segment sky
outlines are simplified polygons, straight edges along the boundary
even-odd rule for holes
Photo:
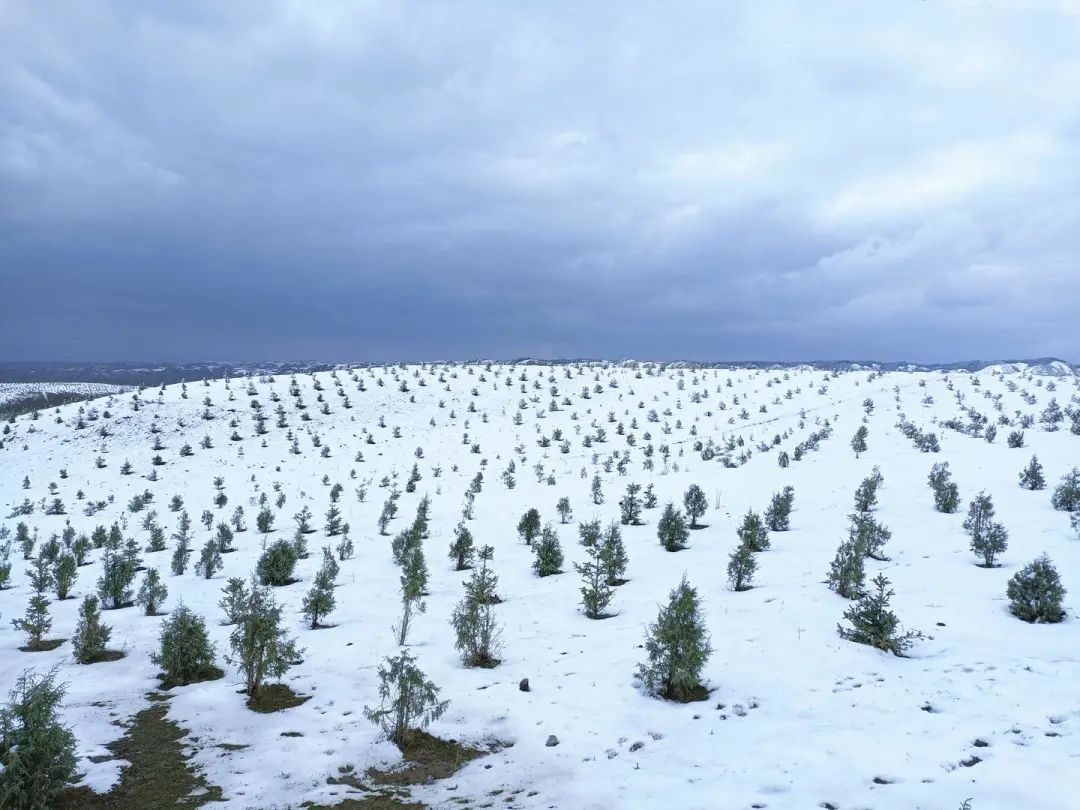
[[[395,360],[545,357],[735,360],[862,359],[936,361],[1054,356],[1080,362],[1080,0],[756,0],[717,2],[515,0],[511,2],[311,0],[0,0],[0,360]]]

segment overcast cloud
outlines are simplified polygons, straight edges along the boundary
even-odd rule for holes
[[[4,359],[398,359],[547,356],[737,359],[859,358],[937,360],[1054,355],[1080,361],[1080,0],[897,0],[700,2],[422,2],[190,0],[185,2],[0,0],[0,356]]]

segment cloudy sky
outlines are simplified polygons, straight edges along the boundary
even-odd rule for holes
[[[856,358],[938,360],[1054,355],[1080,362],[1080,0],[749,0],[720,3],[532,0],[465,2],[140,0],[0,0],[0,359],[395,359],[547,356],[737,359]]]

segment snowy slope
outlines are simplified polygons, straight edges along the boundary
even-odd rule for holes
[[[54,382],[38,383],[0,383],[0,405],[13,400],[19,400],[31,398],[39,395],[62,394],[70,394],[89,397],[106,395],[124,390],[124,386],[101,383],[72,382],[74,383]]]
[[[263,715],[246,710],[234,668],[221,680],[176,690],[169,715],[199,739],[194,761],[234,808],[286,807],[346,794],[325,781],[342,767],[393,763],[400,755],[361,714],[377,701],[375,667],[396,648],[391,631],[399,607],[398,572],[375,525],[387,492],[379,481],[393,475],[401,488],[414,461],[423,476],[415,493],[403,495],[391,534],[407,525],[422,494],[432,498],[432,532],[425,544],[431,576],[427,613],[416,620],[410,648],[452,706],[431,731],[439,736],[514,744],[468,766],[449,782],[413,790],[416,799],[438,806],[500,790],[506,807],[851,808],[954,808],[971,796],[974,809],[1073,807],[1080,782],[1080,543],[1048,494],[1019,489],[1016,474],[1038,452],[1051,487],[1080,457],[1080,436],[1029,428],[1024,449],[1008,449],[1003,426],[993,444],[935,425],[974,407],[992,419],[1040,414],[1053,396],[1063,407],[1077,401],[1077,379],[1041,377],[1023,369],[979,373],[685,369],[625,364],[414,366],[342,370],[295,377],[309,421],[301,421],[287,376],[177,385],[131,394],[116,395],[15,421],[0,450],[0,506],[42,501],[54,481],[69,513],[0,519],[11,530],[23,519],[44,539],[70,522],[79,533],[126,519],[125,534],[147,539],[140,518],[124,510],[133,495],[150,489],[159,519],[171,535],[177,516],[166,507],[173,494],[181,495],[196,527],[195,554],[208,537],[197,516],[212,505],[214,476],[224,476],[229,503],[218,520],[242,503],[250,525],[214,580],[168,575],[169,551],[145,555],[146,565],[160,568],[170,591],[166,610],[181,601],[208,618],[220,657],[228,645],[217,602],[226,577],[249,575],[263,545],[253,526],[259,493],[287,495],[270,538],[292,536],[292,515],[307,504],[321,527],[330,482],[346,487],[341,505],[358,551],[342,564],[332,629],[306,630],[299,605],[319,564],[320,532],[293,585],[274,590],[306,655],[285,679],[310,701],[283,713]],[[23,562],[13,549],[13,587],[0,592],[0,686],[9,685],[24,668],[57,665],[70,685],[65,716],[75,729],[86,783],[103,791],[115,780],[120,763],[89,761],[122,732],[112,721],[135,714],[158,683],[152,662],[160,621],[132,608],[103,614],[128,657],[87,667],[74,663],[68,643],[51,652],[22,653],[23,636],[10,626],[30,596]],[[893,605],[904,624],[928,634],[905,660],[839,639],[835,627],[848,603],[822,584],[845,529],[855,487],[877,464],[886,478],[877,515],[893,532],[887,563],[868,562],[868,574],[885,571],[897,593]],[[579,610],[577,520],[618,520],[618,500],[629,483],[654,484],[662,506],[697,482],[711,506],[687,550],[669,554],[656,542],[657,509],[645,512],[646,526],[623,528],[631,580],[617,590],[614,618],[590,622]],[[679,706],[643,695],[632,681],[646,626],[684,572],[702,595],[715,651],[706,669],[711,700]],[[485,459],[484,482],[470,527],[478,543],[494,545],[505,643],[502,665],[493,670],[465,670],[455,651],[448,619],[464,578],[445,557],[467,486]],[[932,463],[948,460],[965,501],[985,488],[1011,536],[998,569],[977,568],[958,515],[937,514],[925,479]],[[789,483],[797,493],[791,532],[774,534],[752,590],[736,594],[727,587],[725,569],[739,520]],[[1008,615],[1004,585],[1016,570],[1045,549],[1070,587],[1064,624],[1032,627]],[[514,525],[533,505],[558,528],[568,563],[564,574],[538,580]],[[93,552],[70,600],[52,603],[53,637],[71,638],[81,596],[94,592],[100,552]],[[896,427],[900,414],[940,437],[941,453],[922,454]],[[828,421],[834,434],[785,470],[776,460]],[[694,450],[696,441],[722,445],[740,439],[727,466]],[[856,460],[848,440],[866,417],[869,451]],[[254,435],[251,399],[269,416],[267,440]],[[574,523],[559,526],[554,503],[564,495],[572,500]],[[615,451],[632,457],[625,476],[601,465]],[[558,428],[570,442],[569,453],[537,443]],[[165,466],[151,467],[154,424],[160,426]],[[598,471],[606,502],[593,506],[588,487]],[[516,487],[508,490],[500,475],[516,459]],[[288,428],[276,428],[274,393],[285,409]],[[111,498],[103,511],[87,518],[83,504]],[[642,469],[647,445],[656,448],[654,471]],[[301,454],[291,453],[287,430],[296,434]],[[537,482],[538,462],[556,484]],[[608,440],[582,446],[601,427]],[[331,451],[322,458],[312,433]],[[136,474],[119,474],[126,458]]]

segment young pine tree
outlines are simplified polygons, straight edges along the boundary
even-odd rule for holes
[[[158,651],[151,654],[152,663],[162,668],[163,679],[167,685],[185,685],[210,678],[217,674],[214,664],[214,646],[210,641],[204,620],[181,603],[162,623]]]
[[[733,590],[738,592],[748,590],[752,587],[753,577],[756,571],[757,563],[754,554],[754,549],[745,541],[741,541],[729,557],[727,571],[729,584]]]
[[[1026,489],[1034,491],[1044,489],[1046,485],[1042,464],[1038,460],[1037,456],[1033,455],[1029,463],[1021,472],[1019,478],[1020,486]]]
[[[391,548],[393,561],[400,566],[403,564],[406,555],[410,548],[415,545],[421,544],[421,540],[414,527],[410,527],[399,532],[391,541]]]
[[[526,545],[532,545],[533,540],[541,533],[541,518],[537,509],[531,508],[523,514],[517,525],[517,530],[520,537]]]
[[[968,515],[962,525],[971,537],[973,543],[978,542],[984,535],[993,521],[995,511],[991,497],[982,490],[978,495],[974,497],[969,505]]]
[[[467,667],[491,668],[499,663],[498,655],[501,650],[501,629],[496,622],[492,606],[497,600],[492,586],[489,595],[487,586],[477,581],[482,574],[478,571],[473,574],[470,582],[465,583],[465,595],[455,608],[451,616],[451,623],[454,628],[456,637],[455,646],[461,655],[463,664]]]
[[[867,450],[867,445],[868,429],[865,425],[861,425],[857,430],[851,440],[851,446],[857,458]]]
[[[307,537],[304,533],[297,530],[294,535],[291,541],[295,556],[299,559],[306,559],[309,555],[307,547]]]
[[[330,546],[322,546],[322,567],[328,570],[331,574],[330,579],[332,582],[336,582],[338,573],[341,571],[341,567],[330,550]]]
[[[146,616],[157,616],[161,606],[167,598],[168,592],[167,586],[161,580],[160,575],[157,569],[149,569],[146,573],[137,595],[136,602],[143,607]]]
[[[71,553],[75,556],[76,564],[80,567],[89,564],[87,556],[92,547],[89,538],[84,534],[80,534],[74,541],[71,548]]]
[[[131,587],[136,571],[136,566],[128,556],[110,551],[106,551],[102,559],[102,573],[97,584],[97,589],[104,609],[118,609],[131,605],[133,597]]]
[[[257,514],[256,519],[256,526],[258,531],[265,536],[271,532],[275,518],[274,512],[267,506],[263,506]]]
[[[620,520],[623,525],[641,525],[641,520],[642,504],[640,496],[641,485],[636,483],[631,483],[627,485],[627,490],[625,496],[619,501],[620,511]]]
[[[34,593],[31,597],[23,618],[11,620],[13,627],[26,633],[27,639],[26,650],[31,651],[38,651],[43,649],[44,636],[51,630],[52,620],[48,611],[50,601],[41,593]]]
[[[564,561],[563,554],[557,531],[548,523],[541,532],[540,537],[534,548],[534,557],[533,568],[538,576],[545,577],[561,573]]]
[[[884,551],[885,544],[891,539],[891,532],[888,528],[881,524],[869,513],[856,512],[849,516],[850,522],[849,534],[866,556],[879,561],[887,561]]]
[[[669,603],[660,610],[656,622],[649,627],[645,642],[647,660],[638,666],[636,677],[646,691],[661,698],[685,702],[703,699],[708,695],[701,681],[701,673],[712,651],[695,589],[690,586],[684,576],[680,584],[670,594]]]
[[[229,518],[229,521],[232,525],[232,530],[237,532],[238,536],[242,531],[247,531],[247,524],[244,523],[244,508],[239,506],[232,511],[232,517]]]
[[[861,482],[855,493],[855,510],[858,512],[869,512],[877,505],[877,492],[880,482],[877,477],[872,475]]]
[[[474,569],[469,579],[465,582],[466,595],[470,600],[479,604],[497,604],[502,601],[498,594],[498,577],[487,565],[493,558],[494,550],[492,546],[486,545],[480,549],[479,557],[481,561],[480,568]]]
[[[982,567],[991,568],[996,566],[996,558],[1007,549],[1008,532],[1000,523],[991,521],[981,533],[971,535],[970,547],[973,552],[982,558]]]
[[[149,553],[153,553],[163,551],[167,548],[165,530],[155,522],[149,527],[150,538],[146,550]]]
[[[773,532],[781,532],[790,530],[790,515],[794,502],[794,488],[790,486],[785,486],[782,492],[773,494],[769,507],[766,509],[764,518],[767,529]]]
[[[59,718],[59,709],[65,694],[65,685],[56,683],[56,668],[43,675],[28,670],[19,677],[9,695],[9,702],[0,709],[0,806],[12,810],[46,810],[54,806],[66,784],[74,778],[77,764],[75,737]]]
[[[31,589],[36,593],[43,594],[55,586],[54,564],[43,548],[41,553],[33,560],[31,568],[25,569]]]
[[[916,631],[900,632],[899,621],[890,608],[889,602],[894,593],[889,587],[889,580],[879,573],[872,581],[874,589],[862,597],[844,612],[844,619],[850,623],[850,628],[838,625],[837,630],[839,635],[846,640],[868,645],[883,651],[890,652],[897,656],[902,656],[921,635]]]
[[[72,640],[75,659],[82,664],[90,664],[102,659],[106,651],[106,646],[111,636],[111,628],[102,622],[99,606],[99,600],[94,596],[86,596],[80,608],[80,618]]]
[[[380,705],[376,708],[364,707],[364,716],[380,728],[389,740],[402,747],[408,743],[416,730],[425,728],[444,714],[449,705],[449,701],[439,701],[439,688],[424,676],[407,650],[403,650],[396,656],[387,658],[378,668]]]
[[[235,536],[233,530],[228,524],[221,522],[217,525],[215,538],[219,553],[224,554],[232,553],[236,549],[232,546]]]
[[[583,521],[578,525],[579,541],[582,546],[586,547],[599,544],[602,539],[602,531],[600,522],[597,518],[591,521]]]
[[[594,544],[587,547],[588,558],[582,563],[574,563],[574,569],[582,578],[581,594],[583,612],[589,619],[600,619],[608,616],[606,609],[612,600],[614,593],[613,589],[608,583],[604,564],[601,558],[601,545]]]
[[[77,577],[78,564],[74,555],[68,552],[63,552],[57,559],[53,571],[53,580],[57,600],[64,600],[68,598],[72,587]]]
[[[206,579],[211,579],[222,568],[223,564],[220,548],[216,540],[212,538],[204,545],[195,567],[196,574],[202,576]]]
[[[338,536],[342,531],[342,523],[341,512],[336,504],[331,504],[326,513],[326,521],[324,529],[327,537]]]
[[[448,556],[455,561],[455,571],[462,571],[472,568],[475,555],[474,541],[471,533],[463,521],[455,529],[454,540],[450,547]]]
[[[223,624],[228,625],[234,625],[240,621],[249,601],[250,596],[244,579],[239,577],[230,577],[222,591],[223,595],[218,604],[225,614],[226,618]]]
[[[170,565],[170,569],[174,576],[179,576],[185,573],[192,552],[191,545],[191,522],[186,510],[180,514],[176,532],[172,535],[175,545]]]
[[[594,505],[601,505],[604,501],[604,496],[602,490],[601,481],[599,474],[595,474],[591,484],[590,492]]]
[[[958,487],[952,480],[948,462],[940,462],[933,465],[928,476],[928,483],[933,492],[935,501],[935,509],[940,512],[948,514],[954,513],[959,505]]]
[[[672,552],[686,549],[689,532],[683,517],[675,508],[673,504],[669,502],[665,507],[657,525],[657,533],[661,544],[667,551]]]
[[[621,531],[618,524],[612,522],[604,533],[600,543],[599,560],[603,567],[606,583],[610,586],[619,586],[626,582],[625,576],[628,565],[628,557],[622,540]]]
[[[302,601],[302,613],[312,629],[317,629],[326,625],[321,624],[321,620],[330,614],[336,605],[333,580],[330,575],[330,570],[324,566],[315,576],[312,587]]]
[[[1064,476],[1052,495],[1051,503],[1054,509],[1072,512],[1080,511],[1080,469],[1074,467],[1071,471]]]
[[[301,652],[282,626],[281,609],[274,600],[269,588],[253,584],[246,606],[239,621],[230,635],[231,654],[227,660],[238,668],[245,681],[245,690],[250,698],[256,698],[267,677],[282,677],[299,657]]]
[[[400,583],[402,596],[402,614],[394,629],[399,646],[405,646],[414,613],[424,614],[427,605],[421,600],[427,591],[428,574],[421,541],[417,540],[406,548],[401,565]]]
[[[750,551],[756,553],[767,551],[771,545],[767,529],[757,513],[751,510],[744,516],[742,524],[737,528],[737,535],[741,545],[747,545]]]
[[[846,540],[842,541],[830,566],[826,581],[827,586],[846,599],[856,599],[862,595],[865,581],[865,552],[853,534]]]
[[[343,562],[352,558],[355,552],[354,545],[348,533],[345,533],[335,548],[339,560]]]
[[[569,498],[564,496],[560,498],[557,503],[556,510],[560,519],[560,523],[564,524],[568,523],[571,518],[573,513]]]
[[[690,518],[689,529],[695,529],[699,528],[698,519],[704,515],[708,507],[708,502],[704,492],[698,485],[693,484],[687,489],[683,499],[685,513]]]
[[[294,581],[293,576],[297,559],[294,546],[288,541],[284,539],[279,539],[268,547],[266,551],[260,556],[256,566],[256,575],[261,585],[278,586],[287,585]]]
[[[1007,596],[1010,601],[1010,611],[1017,617],[1029,623],[1056,623],[1062,621],[1064,614],[1061,603],[1067,590],[1061,585],[1060,577],[1048,556],[1044,553],[1013,576],[1007,586]]]

